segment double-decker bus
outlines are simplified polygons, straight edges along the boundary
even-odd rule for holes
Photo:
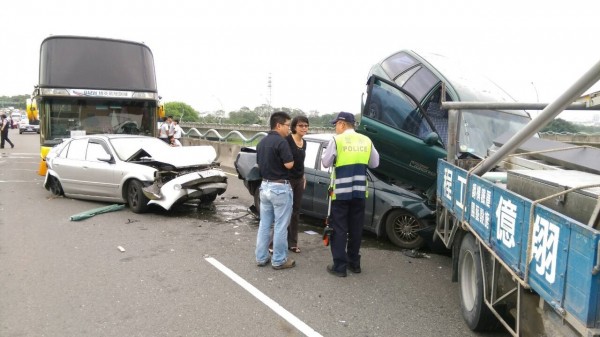
[[[142,43],[122,40],[92,37],[68,36],[51,36],[42,41],[40,50],[39,73],[39,83],[35,88],[28,106],[28,115],[35,120],[39,118],[40,129],[41,155],[43,160],[50,148],[65,139],[77,135],[106,133],[115,134],[121,133],[156,136],[158,119],[164,116],[157,89],[153,54],[149,47]],[[46,167],[43,161],[40,165],[39,175],[44,175]]]

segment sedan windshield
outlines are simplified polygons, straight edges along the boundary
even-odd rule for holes
[[[115,150],[116,153],[119,158],[124,161],[128,159],[137,152],[142,149],[151,155],[154,153],[159,153],[171,149],[168,144],[158,138],[148,137],[125,137],[121,138],[114,138],[110,140],[111,144]]]

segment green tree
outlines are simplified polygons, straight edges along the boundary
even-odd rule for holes
[[[17,109],[24,110],[26,109],[26,100],[31,97],[29,96],[31,95],[18,95],[14,96],[0,96],[0,108],[4,108],[12,106],[13,107]]]
[[[568,121],[558,118],[556,118],[542,129],[541,132],[545,132],[568,133],[578,133],[582,129],[577,125]]]
[[[194,110],[191,106],[185,103],[181,102],[169,102],[164,104],[165,110],[165,116],[173,116],[174,119],[179,119],[180,123],[185,122],[196,122],[200,121],[199,114],[198,112]]]
[[[240,124],[245,125],[258,124],[262,123],[260,117],[253,111],[246,107],[244,107],[238,111],[230,112],[229,117],[227,123],[232,124]]]

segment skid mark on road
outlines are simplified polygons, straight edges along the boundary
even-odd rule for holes
[[[267,296],[231,270],[212,257],[204,259],[211,264],[259,300],[307,336],[322,337],[322,335],[317,332],[299,319],[276,302]]]

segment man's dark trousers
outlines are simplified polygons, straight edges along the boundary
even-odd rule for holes
[[[331,249],[334,263],[334,270],[340,272],[346,272],[348,263],[355,267],[360,267],[360,257],[359,252],[361,244],[364,223],[365,207],[365,199],[355,199],[346,200],[333,200],[331,210],[330,221],[333,231],[330,240]]]

